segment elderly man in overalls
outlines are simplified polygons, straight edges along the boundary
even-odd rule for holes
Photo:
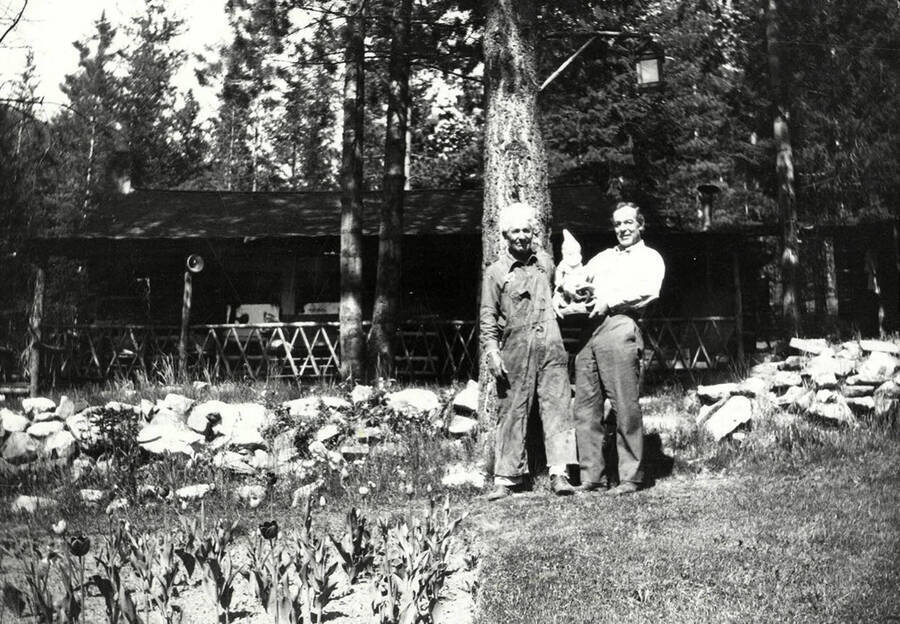
[[[568,359],[552,305],[554,266],[552,257],[534,246],[535,217],[533,208],[523,203],[513,203],[500,212],[499,224],[508,249],[485,270],[480,311],[480,341],[490,371],[496,380],[499,406],[494,449],[494,490],[487,495],[487,500],[499,500],[529,487],[529,465],[525,442],[529,415],[536,397],[543,427],[546,456],[551,479],[551,490],[559,496],[574,493],[567,477],[567,464],[577,463],[574,422],[569,408],[571,392],[567,369]]]

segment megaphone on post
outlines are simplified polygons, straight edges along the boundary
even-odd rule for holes
[[[205,265],[203,257],[198,254],[192,254],[187,257],[186,262],[186,269],[192,273],[198,273],[202,271]]]

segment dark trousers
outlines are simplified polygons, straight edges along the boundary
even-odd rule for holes
[[[604,441],[608,428],[615,426],[615,447],[620,481],[641,484],[643,480],[643,425],[639,397],[640,371],[643,343],[641,332],[633,319],[625,315],[613,315],[604,318],[593,330],[576,356],[575,363],[576,382],[574,408],[577,444],[582,480],[598,483],[610,477],[604,456]],[[609,399],[612,407],[611,418],[605,421],[603,406],[605,397]]]

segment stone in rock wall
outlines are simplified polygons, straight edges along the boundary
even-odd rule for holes
[[[796,355],[788,356],[783,362],[779,363],[779,370],[794,371],[798,371],[802,369],[806,361],[804,357]]]
[[[804,339],[795,337],[790,340],[789,346],[790,347],[805,353],[816,355],[831,350],[825,339]]]
[[[7,408],[2,408],[0,411],[0,421],[4,430],[7,432],[24,432],[31,423],[30,419]]]
[[[834,426],[858,426],[858,421],[843,396],[835,392],[827,390],[820,390],[816,396],[816,400],[805,412],[806,416],[823,423]]]
[[[707,420],[704,426],[706,430],[717,441],[722,439],[734,431],[740,426],[752,420],[753,416],[753,407],[751,401],[745,396],[733,396]]]
[[[727,397],[719,399],[716,403],[709,405],[701,405],[695,422],[696,422],[697,426],[701,426],[719,409],[726,403]]]
[[[714,403],[724,398],[730,397],[739,385],[736,383],[722,383],[719,384],[703,386],[703,385],[697,387],[697,397],[704,403]]]
[[[833,357],[829,355],[819,355],[810,359],[804,366],[803,373],[811,377],[824,374],[831,374],[837,377],[845,377],[853,372],[855,368],[855,362],[844,358]]]
[[[751,376],[740,382],[732,394],[745,396],[750,398],[754,398],[764,396],[772,386],[771,379],[761,377]]]
[[[188,426],[193,430],[199,433],[205,433],[209,427],[214,425],[222,420],[222,414],[227,412],[232,408],[227,404],[218,400],[211,400],[195,405],[191,411],[186,421]]]
[[[859,382],[870,384],[880,384],[890,379],[900,366],[900,359],[893,355],[877,351],[872,353],[859,365],[858,372],[856,376]]]
[[[157,401],[157,406],[161,409],[167,409],[185,417],[190,410],[194,403],[194,400],[188,397],[175,393],[171,393],[166,395],[164,399]]]
[[[900,355],[900,345],[892,342],[877,340],[860,340],[859,345],[860,349],[867,352],[881,352],[896,355]]]
[[[791,386],[800,386],[802,383],[802,377],[799,372],[796,371],[780,370],[775,372],[772,378],[773,387],[780,388]]]
[[[47,412],[53,412],[56,407],[56,403],[50,399],[43,397],[28,397],[21,400],[22,408],[26,415],[32,415]]]
[[[865,397],[859,397],[847,398],[847,404],[856,415],[866,415],[874,411],[875,407],[875,399],[869,395]]]
[[[3,444],[2,453],[2,459],[12,464],[17,465],[33,461],[37,456],[40,449],[40,442],[25,432],[12,432],[8,436]]]
[[[73,456],[78,450],[78,445],[74,436],[68,430],[62,430],[48,436],[44,442],[42,452],[45,456],[53,458],[67,459]]]
[[[814,386],[818,389],[830,389],[832,390],[838,387],[838,381],[836,376],[831,372],[820,372],[813,376],[811,380]]]
[[[845,385],[841,389],[841,393],[848,398],[855,398],[873,396],[876,386],[870,385]]]
[[[874,394],[874,416],[877,421],[884,423],[896,423],[900,417],[900,385],[893,380],[880,385]]]
[[[58,419],[64,421],[74,415],[76,411],[74,402],[65,395],[61,395],[58,406],[56,407],[55,414]]]
[[[798,403],[805,395],[811,395],[810,391],[800,386],[789,386],[786,391],[775,399],[775,404],[785,407],[794,408],[798,408]]]
[[[31,435],[38,438],[45,438],[64,429],[66,425],[62,422],[57,420],[37,422],[30,425],[26,431]]]

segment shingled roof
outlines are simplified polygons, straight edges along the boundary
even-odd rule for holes
[[[205,238],[213,239],[315,238],[340,236],[340,194],[336,192],[288,192],[264,193],[209,191],[137,190],[127,195],[115,195],[100,206],[76,234],[66,235],[65,239],[134,240]],[[465,190],[415,190],[405,192],[404,229],[406,235],[445,234],[471,234],[480,232],[483,197],[482,189]],[[554,211],[553,231],[568,229],[581,233],[608,231],[615,202],[598,186],[570,186],[551,188]],[[377,235],[380,193],[372,192],[364,195],[363,235]],[[647,214],[648,222],[653,223],[653,214]]]

